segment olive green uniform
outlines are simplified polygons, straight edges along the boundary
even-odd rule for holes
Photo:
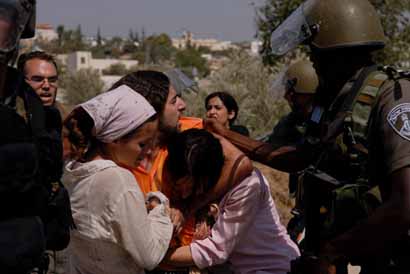
[[[343,128],[344,124],[340,124],[338,130],[333,127],[340,114],[344,102],[349,95],[352,85],[358,80],[356,75],[343,88],[329,109],[324,112],[320,125],[321,132],[319,153],[315,153],[315,157],[320,157],[318,168],[335,178],[344,185],[358,183],[359,180],[365,180],[371,185],[378,185],[384,201],[389,197],[391,189],[389,183],[389,177],[393,172],[410,165],[410,81],[403,79],[397,81],[387,80],[380,89],[371,111],[369,120],[367,137],[356,141],[362,143],[368,152],[364,159],[354,160],[350,157],[346,140],[346,132]],[[393,258],[388,258],[384,261],[373,262],[368,266],[362,265],[363,273],[405,273],[410,270],[410,239],[409,235],[403,235],[402,241],[393,244]]]
[[[372,180],[378,181],[382,188],[382,193],[388,197],[391,187],[385,183],[390,174],[402,168],[410,165],[410,119],[410,102],[410,81],[402,79],[397,82],[401,86],[395,88],[392,81],[385,85],[382,89],[379,97],[373,110],[371,123],[369,129],[370,167]]]
[[[272,132],[268,137],[267,142],[273,146],[271,147],[278,148],[284,146],[296,145],[301,143],[303,139],[303,136],[305,132],[305,122],[302,116],[296,112],[292,111],[281,119],[278,123],[274,128]]]

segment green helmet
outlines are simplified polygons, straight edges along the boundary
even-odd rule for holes
[[[277,55],[281,55],[296,47],[300,43],[304,42],[320,49],[330,49],[352,47],[368,47],[370,50],[382,48],[385,44],[385,38],[379,17],[375,9],[368,0],[308,0],[300,5],[272,34],[271,39],[272,52]]]
[[[274,82],[271,89],[274,95],[282,96],[288,91],[292,91],[297,94],[315,94],[319,84],[319,80],[313,65],[310,61],[305,60],[301,60],[292,64],[282,72],[278,78]]]
[[[286,85],[287,89],[292,88],[295,93],[300,94],[314,94],[319,84],[319,80],[313,65],[310,61],[301,60],[293,64],[289,67],[285,73],[284,81],[286,81]]]

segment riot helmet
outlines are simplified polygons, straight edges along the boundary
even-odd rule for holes
[[[271,88],[272,92],[276,95],[283,95],[287,92],[293,92],[296,94],[315,94],[317,88],[319,84],[319,80],[313,65],[310,61],[306,60],[299,60],[291,65],[281,72],[274,82]]]
[[[379,17],[374,7],[370,4],[368,0],[307,0],[298,7],[279,27],[275,29],[271,36],[271,43],[272,53],[276,55],[283,55],[303,42],[319,49],[330,49],[360,47],[367,47],[369,51],[383,48],[385,44],[385,38]]]
[[[35,0],[1,0],[0,3],[0,62],[7,63],[15,50],[16,50],[20,39],[29,38],[33,37],[35,32]]]

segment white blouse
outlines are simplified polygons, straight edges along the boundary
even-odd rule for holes
[[[72,231],[70,244],[68,248],[69,260],[67,272],[71,274],[105,273],[109,274],[144,273],[144,269],[151,270],[158,265],[166,253],[172,234],[173,226],[164,206],[160,205],[147,214],[144,197],[133,175],[128,171],[118,166],[114,162],[107,160],[96,160],[82,164],[74,161],[67,163],[63,181],[69,192],[74,219],[77,229]]]

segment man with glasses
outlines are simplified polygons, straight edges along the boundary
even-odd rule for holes
[[[25,80],[33,89],[37,94],[40,98],[44,106],[52,106],[55,104],[58,86],[58,75],[57,64],[52,56],[44,52],[38,51],[27,53],[20,56],[18,63],[18,69],[24,74]]]

